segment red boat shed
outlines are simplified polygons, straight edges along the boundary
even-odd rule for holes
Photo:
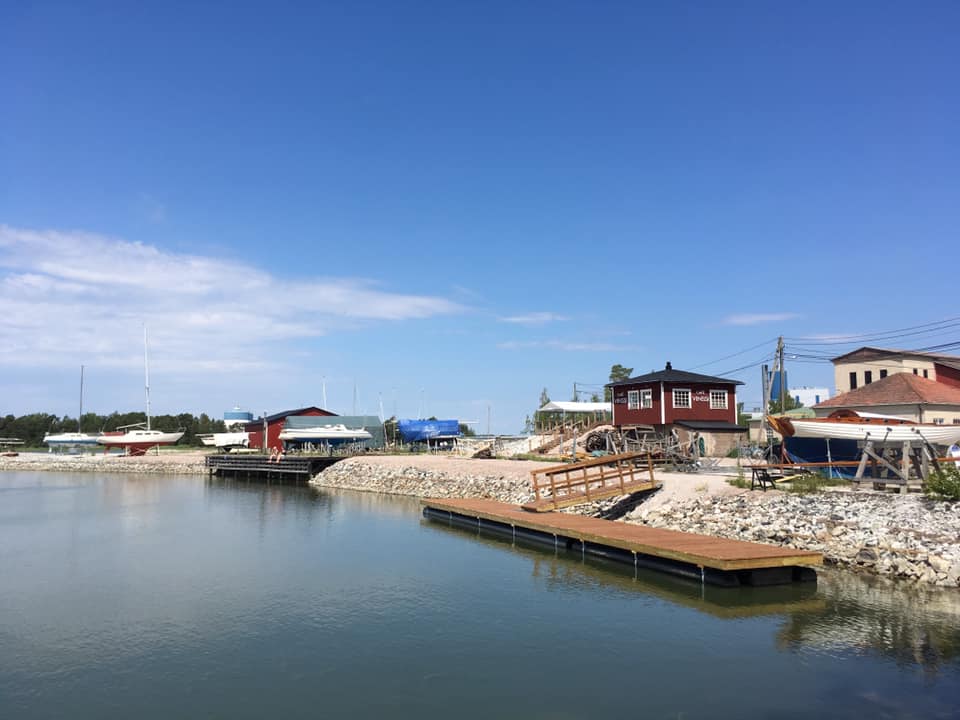
[[[311,407],[293,409],[270,415],[265,418],[261,417],[246,424],[244,428],[249,434],[249,448],[263,448],[264,425],[267,425],[267,449],[280,448],[282,444],[279,435],[283,428],[286,418],[290,416],[336,416],[336,414],[311,405]]]
[[[736,386],[744,384],[739,381],[677,370],[668,361],[664,370],[609,384],[613,398],[613,424],[619,427],[641,425],[652,426],[661,433],[676,432],[682,441],[703,439],[703,451],[709,455],[723,455],[736,446],[740,434],[747,432],[747,428],[737,425]]]

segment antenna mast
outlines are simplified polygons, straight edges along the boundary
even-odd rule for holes
[[[81,365],[80,392],[80,405],[78,421],[78,433],[82,431],[82,422],[83,400],[83,389],[84,371],[84,367],[85,366]]]
[[[151,430],[150,417],[150,399],[149,376],[148,348],[147,331],[146,325],[144,323],[144,349],[145,371],[145,382],[146,404],[146,429]]]

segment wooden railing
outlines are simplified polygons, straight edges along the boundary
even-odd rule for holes
[[[612,497],[655,487],[652,458],[648,454],[638,453],[625,453],[595,458],[575,463],[555,465],[531,471],[531,481],[535,498],[533,502],[523,505],[525,509],[541,511],[555,509]]]

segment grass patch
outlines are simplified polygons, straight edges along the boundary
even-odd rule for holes
[[[960,499],[960,472],[953,463],[943,467],[935,467],[933,472],[929,477],[926,484],[926,494],[936,499],[951,500],[955,501]]]
[[[826,487],[842,486],[848,484],[847,480],[836,478],[831,478],[815,473],[806,473],[798,475],[790,476],[787,481],[790,484],[783,487],[786,491],[799,494],[809,494],[819,492]]]
[[[726,482],[731,486],[743,489],[749,488],[750,484],[745,477],[743,470],[739,469],[736,477],[727,478]]]

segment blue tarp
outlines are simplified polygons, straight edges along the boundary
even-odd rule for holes
[[[424,441],[437,438],[459,437],[460,433],[458,420],[419,420],[399,419],[398,424],[398,430],[404,442],[411,442]]]

